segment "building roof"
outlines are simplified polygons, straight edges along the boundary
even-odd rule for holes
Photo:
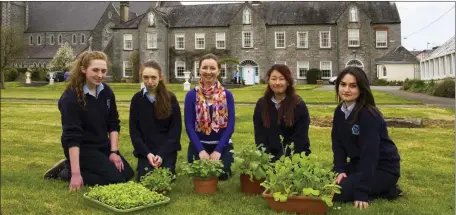
[[[409,52],[406,48],[402,46],[397,47],[381,57],[377,59],[376,60],[377,63],[399,64],[405,64],[409,63],[411,64],[415,64],[419,63],[418,58],[417,60],[416,56]]]
[[[446,55],[451,53],[455,53],[455,36],[453,36],[441,46],[432,52],[430,56],[423,60],[430,59]]]
[[[137,17],[126,22],[118,24],[114,27],[111,29],[133,29],[137,28],[140,22],[146,14],[145,13],[141,15],[140,15]]]
[[[54,45],[53,46],[35,47],[29,47],[24,53],[23,58],[36,59],[50,59],[54,58],[55,55],[60,46]],[[88,45],[71,45],[73,51],[73,55],[76,56],[88,48]]]

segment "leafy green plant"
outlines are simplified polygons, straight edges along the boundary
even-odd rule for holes
[[[101,202],[118,209],[129,209],[141,206],[155,203],[160,202],[166,199],[164,195],[151,191],[141,185],[141,184],[130,181],[126,183],[112,184],[104,186],[95,185],[94,187],[89,187],[89,190],[86,195],[91,198]]]
[[[321,70],[316,68],[311,68],[311,69],[307,71],[306,75],[307,83],[310,84],[317,84],[317,80],[320,80],[321,78]]]
[[[193,178],[206,179],[212,178],[213,177],[217,177],[224,173],[225,172],[221,169],[223,168],[223,163],[219,160],[216,161],[208,159],[201,159],[199,160],[195,160],[191,163],[184,162],[183,171],[182,171],[184,174],[189,176]]]
[[[264,191],[272,193],[275,201],[286,202],[289,196],[307,196],[320,199],[325,202],[328,206],[332,206],[332,195],[340,192],[341,187],[335,183],[338,174],[332,171],[331,168],[326,168],[317,162],[316,157],[313,155],[306,156],[304,152],[296,154],[292,151],[290,156],[282,156],[279,160],[275,162],[274,166],[266,172],[266,180],[261,184],[266,190]]]
[[[171,186],[170,186],[172,181],[175,177],[171,171],[167,168],[163,168],[159,167],[161,168],[156,168],[145,175],[141,177],[140,183],[142,185],[150,190],[158,192],[166,192],[171,190]]]
[[[265,152],[265,148],[261,145],[256,148],[252,145],[248,146],[239,152],[232,150],[231,151],[234,155],[234,161],[231,167],[233,172],[238,172],[241,174],[245,174],[250,176],[250,179],[252,182],[254,177],[258,180],[262,179],[266,177],[266,171],[272,167],[270,162],[273,157],[274,156]]]
[[[441,82],[437,84],[434,94],[436,96],[454,98],[455,96],[455,82],[453,78],[451,79],[446,79]]]

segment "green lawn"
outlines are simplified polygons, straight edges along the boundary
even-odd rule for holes
[[[48,85],[40,87],[22,87],[16,82],[11,82],[6,84],[6,89],[2,91],[2,98],[40,99],[58,99],[62,93],[65,87],[64,83],[57,83],[54,85]],[[318,86],[314,85],[297,85],[297,92],[304,100],[308,104],[335,104],[335,92],[331,91],[323,91],[313,90]],[[248,87],[235,89],[231,89],[235,98],[235,102],[240,103],[255,103],[264,93],[265,85],[257,85]],[[140,84],[136,83],[110,83],[109,85],[113,88],[117,101],[122,102],[129,102],[134,94],[139,90]],[[377,104],[423,104],[416,101],[410,100],[380,92],[374,91],[374,94]],[[170,90],[176,94],[178,101],[183,102],[186,94],[181,84],[169,84],[168,86]]]
[[[68,193],[68,183],[42,180],[42,173],[63,156],[60,141],[61,130],[60,117],[56,102],[5,102],[1,103],[1,194],[2,214],[108,214],[88,206],[82,195],[86,189],[76,193]],[[353,208],[351,204],[337,204],[329,210],[329,214],[398,214],[454,214],[454,128],[431,128],[417,129],[389,128],[390,135],[398,146],[402,159],[400,183],[407,197],[390,202],[383,200],[372,201],[368,209],[362,211]],[[192,183],[189,177],[179,176],[169,196],[172,200],[170,204],[146,210],[140,214],[241,214],[252,215],[275,214],[261,197],[244,197],[240,191],[238,175],[219,184],[219,192],[214,195],[196,195],[192,193]],[[249,144],[253,144],[252,106],[237,106],[236,128],[233,137],[235,150],[239,150]],[[316,154],[322,162],[331,165],[332,155],[330,141],[330,128],[310,126],[311,153]],[[434,117],[447,119],[454,118],[454,112],[436,108],[404,108],[398,111],[391,107],[381,107],[386,117],[407,114],[411,117]],[[120,136],[120,149],[132,166],[136,167],[135,159],[132,154],[132,147],[128,133],[128,118],[129,104],[119,104],[122,130]],[[181,141],[183,150],[179,153],[177,171],[180,172],[181,166],[186,159],[188,139],[184,130]],[[334,108],[309,107],[311,115],[331,116]]]

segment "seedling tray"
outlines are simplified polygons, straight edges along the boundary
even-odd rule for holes
[[[87,193],[84,193],[83,196],[86,200],[92,203],[93,203],[93,205],[101,209],[109,210],[118,213],[125,213],[136,212],[144,209],[153,207],[164,204],[169,203],[170,199],[170,198],[165,196],[165,200],[158,202],[146,205],[139,206],[134,208],[126,209],[119,209],[94,199],[88,196],[87,197]]]

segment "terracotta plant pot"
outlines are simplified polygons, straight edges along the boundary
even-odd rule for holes
[[[218,179],[217,177],[212,177],[214,178],[204,179],[195,178],[193,179],[194,185],[194,192],[204,194],[211,194],[216,193],[218,188],[217,189]]]
[[[324,83],[324,81],[322,80],[317,80],[317,85],[323,85]]]
[[[260,185],[264,180],[265,179],[258,180],[255,178],[253,178],[253,183],[250,179],[250,176],[246,174],[242,174],[240,175],[240,179],[241,191],[246,195],[248,196],[261,194],[264,190],[264,188]]]
[[[270,208],[275,211],[280,212],[284,211],[289,212],[301,214],[327,214],[328,207],[324,201],[310,197],[302,196],[288,197],[286,202],[275,201],[272,195],[265,192],[264,191],[263,196],[266,200]]]

